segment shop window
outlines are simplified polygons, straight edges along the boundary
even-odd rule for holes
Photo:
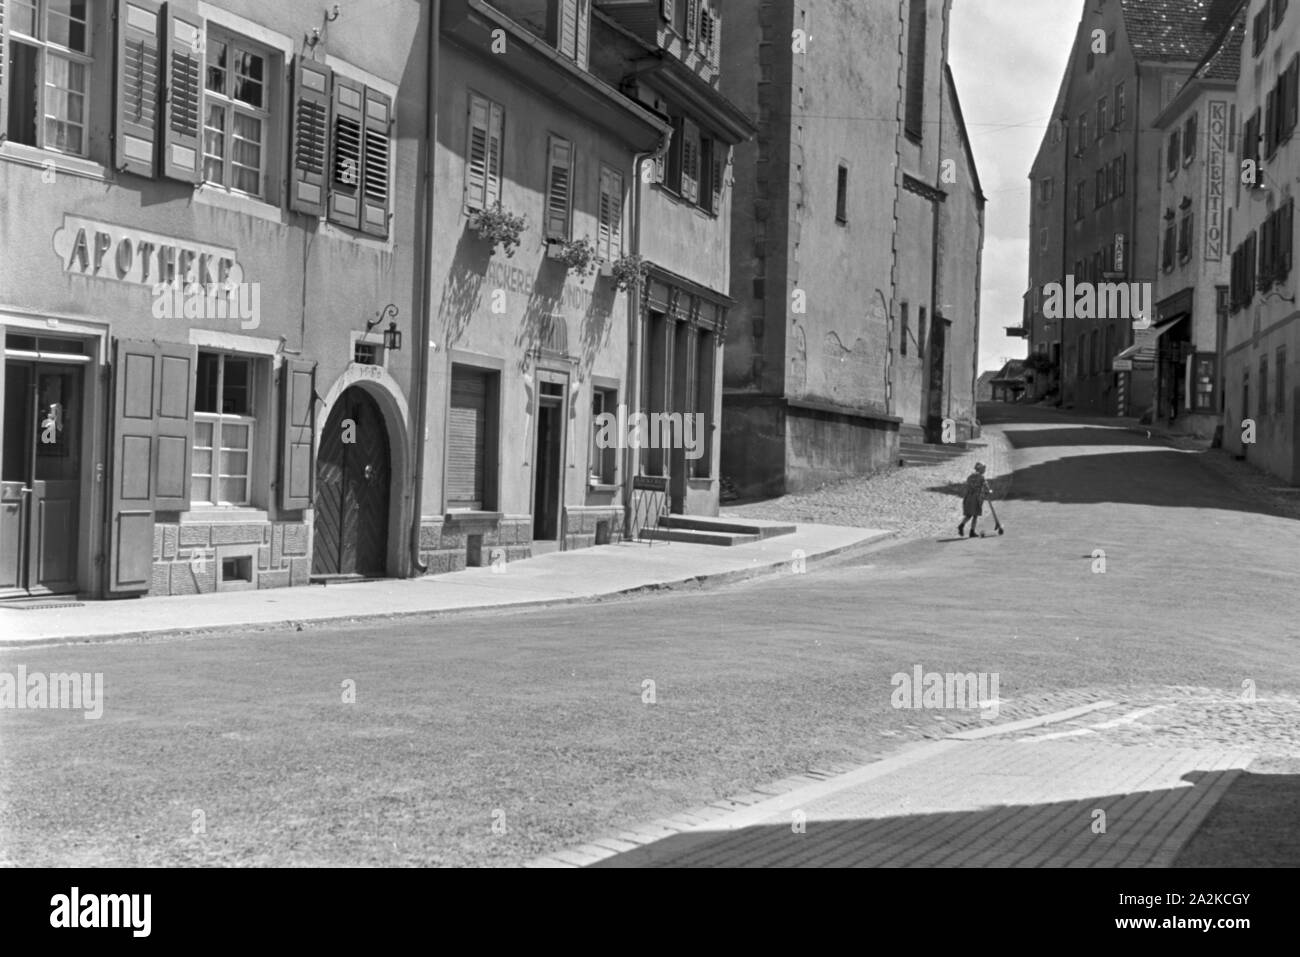
[[[589,455],[589,471],[591,483],[611,486],[617,482],[617,447],[602,448],[599,439],[602,429],[601,416],[606,414],[617,417],[618,405],[618,394],[616,389],[593,387],[592,418],[592,431]]]
[[[89,94],[92,83],[98,80],[92,55],[91,3],[87,0],[8,0],[8,51],[3,46],[4,33],[0,31],[0,70],[7,74],[7,102],[0,105],[0,112],[8,117],[3,132],[15,143],[83,157],[88,155]]]
[[[573,144],[568,140],[552,135],[548,141],[548,160],[545,238],[569,242],[571,235],[572,193],[574,177],[574,155]]]
[[[1216,411],[1215,386],[1217,357],[1213,354],[1198,354],[1193,357],[1193,386],[1192,395],[1194,412],[1212,413]]]
[[[469,366],[453,365],[448,420],[448,445],[446,461],[446,499],[448,510],[493,510],[496,505],[495,455],[488,452],[496,448],[498,406],[499,374]]]
[[[255,361],[248,358],[200,350],[196,369],[194,447],[192,474],[191,501],[193,506],[247,506],[251,504],[252,483],[257,420],[254,401]]]
[[[505,111],[501,105],[471,92],[469,96],[469,113],[465,193],[465,205],[468,210],[475,211],[492,207],[501,200],[503,124]]]
[[[622,230],[624,191],[622,174],[607,166],[602,165],[600,175],[600,193],[598,213],[598,254],[605,262],[611,262],[621,257],[623,252]]]

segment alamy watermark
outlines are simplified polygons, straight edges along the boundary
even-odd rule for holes
[[[1154,305],[1154,294],[1152,284],[1148,282],[1093,283],[1089,282],[1076,282],[1074,275],[1067,275],[1065,283],[1052,282],[1043,286],[1043,316],[1049,320],[1072,319],[1117,319],[1131,321],[1134,329],[1150,329]]]
[[[25,666],[18,666],[16,673],[0,671],[0,709],[34,709],[82,710],[86,720],[99,719],[103,712],[103,673],[58,673],[28,672]]]
[[[922,665],[916,664],[911,674],[901,672],[894,674],[891,680],[894,690],[891,696],[891,705],[897,709],[964,710],[980,708],[983,721],[997,719],[999,712],[999,673],[950,673],[924,672]]]
[[[701,413],[635,413],[629,416],[626,405],[620,403],[616,413],[603,412],[596,416],[595,425],[600,429],[596,436],[597,447],[601,449],[684,449],[686,458],[692,460],[699,459],[704,453],[705,416]]]
[[[260,283],[234,282],[200,284],[196,282],[184,282],[155,282],[152,287],[153,299],[152,315],[158,319],[182,319],[208,322],[238,320],[241,329],[257,329],[260,325]]]

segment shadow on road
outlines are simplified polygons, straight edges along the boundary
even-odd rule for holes
[[[1181,777],[1190,787],[1104,795],[1051,803],[996,806],[975,810],[851,819],[807,819],[797,831],[794,811],[784,812],[793,823],[755,825],[730,831],[697,831],[674,835],[589,865],[593,867],[976,867],[1151,866],[1280,867],[1300,864],[1300,776],[1251,774],[1237,771],[1191,771]],[[1214,808],[1189,839],[1184,829],[1159,826],[1171,816],[1195,825],[1194,811],[1210,790],[1222,786],[1226,775],[1237,775]]]

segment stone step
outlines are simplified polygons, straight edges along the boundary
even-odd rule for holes
[[[678,528],[659,527],[641,529],[641,539],[721,546],[730,546],[760,542],[760,536],[753,534],[734,534],[723,532],[695,531]]]
[[[682,515],[665,516],[660,523],[662,527],[692,531],[728,533],[734,535],[756,535],[760,540],[795,533],[798,526],[781,524],[753,524],[725,519]]]

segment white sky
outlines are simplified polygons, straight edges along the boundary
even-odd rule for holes
[[[950,29],[949,58],[987,204],[982,281],[980,371],[999,369],[1005,359],[1024,357],[1026,340],[1008,337],[1004,327],[1021,324],[1023,295],[1028,276],[1029,171],[1050,116],[1083,8],[1083,0],[954,0]]]

